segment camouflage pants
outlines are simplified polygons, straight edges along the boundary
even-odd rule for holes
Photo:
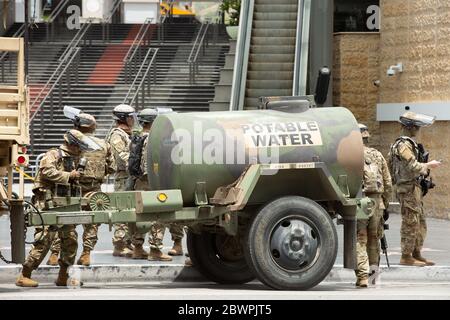
[[[151,248],[161,250],[163,247],[163,241],[165,230],[167,226],[163,224],[158,223],[154,223],[151,227],[149,234],[149,243]],[[184,230],[183,226],[178,224],[173,223],[169,225],[169,230],[172,237],[172,241],[181,240],[184,235]]]
[[[83,239],[83,251],[92,251],[94,248],[98,240],[98,225],[94,224],[90,224],[88,225],[83,225],[84,232],[82,237]],[[51,245],[50,251],[54,254],[59,254],[61,250],[61,241],[58,235],[58,233],[56,233],[55,238]]]
[[[406,193],[397,194],[400,203],[401,209],[402,222],[400,231],[401,237],[401,246],[402,254],[408,255],[413,253],[414,250],[421,251],[427,232],[427,228],[425,214],[423,208],[422,196],[420,187],[414,185],[414,189],[410,192]]]
[[[127,224],[123,223],[117,223],[113,225],[114,228],[114,232],[112,240],[114,247],[129,247],[131,244],[131,239],[129,229]],[[117,178],[115,179],[114,188],[115,191],[125,191],[125,188],[127,179],[126,177],[124,178]]]
[[[367,279],[369,274],[369,266],[374,265],[379,265],[380,255],[380,240],[383,235],[383,210],[377,209],[369,219],[363,220],[358,220],[357,225],[357,245],[356,249],[357,257],[357,269],[354,271],[358,279]]]
[[[66,225],[59,228],[55,231],[48,227],[35,229],[35,243],[29,253],[23,265],[24,266],[34,270],[38,268],[50,249],[51,245],[55,238],[56,234],[58,234],[61,240],[61,252],[59,260],[60,265],[70,266],[74,264],[78,246],[77,239],[78,235],[75,229],[75,225]]]

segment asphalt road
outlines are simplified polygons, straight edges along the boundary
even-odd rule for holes
[[[163,283],[148,282],[144,283],[92,284],[86,283],[83,288],[73,289],[58,288],[51,284],[42,284],[37,288],[19,288],[12,284],[0,284],[0,300],[17,299],[40,299],[44,300],[69,299],[92,300],[100,299],[115,300],[400,300],[450,300],[450,283],[440,283],[436,282],[430,283],[409,283],[405,282],[393,283],[384,283],[377,287],[365,289],[356,289],[352,283],[323,283],[308,291],[276,291],[267,289],[264,285],[256,282],[244,285],[234,286],[225,286],[212,283]]]
[[[428,228],[428,235],[426,239],[423,251],[424,256],[434,261],[439,265],[444,266],[450,266],[450,221],[427,218]],[[92,255],[92,264],[127,264],[131,263],[144,264],[149,263],[145,260],[132,260],[125,258],[112,257],[112,245],[111,238],[112,234],[106,225],[101,225],[99,235],[99,241]],[[401,255],[400,246],[400,228],[401,220],[399,214],[392,214],[389,221],[390,229],[386,231],[389,247],[388,251],[390,261],[393,265],[398,264]],[[0,250],[7,258],[10,257],[9,223],[8,216],[0,216]],[[342,247],[343,237],[342,232],[343,228],[340,224],[337,228],[339,239],[339,252],[337,257],[336,264],[342,265]],[[167,252],[171,248],[172,244],[170,234],[167,229],[164,240],[164,247],[163,251]],[[174,257],[173,263],[184,263],[185,257]],[[31,242],[34,231],[30,228],[27,234],[27,239]],[[83,230],[81,226],[77,226],[80,242]],[[78,251],[78,257],[82,249],[80,244]],[[385,259],[383,256],[381,264],[385,264]],[[186,249],[185,238],[182,240]],[[144,248],[148,249],[147,241]],[[0,267],[5,262],[0,261]],[[28,244],[27,251],[31,248]]]

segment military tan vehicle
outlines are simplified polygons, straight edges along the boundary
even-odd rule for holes
[[[1,181],[0,190],[1,209],[0,214],[11,213],[11,222],[17,219],[17,222],[24,225],[23,210],[24,184],[24,177],[23,168],[28,165],[27,147],[30,139],[29,134],[29,113],[27,99],[27,90],[25,81],[24,64],[24,42],[23,38],[10,38],[0,37],[0,52],[8,52],[11,58],[17,54],[17,83],[13,85],[0,84],[0,177]],[[13,193],[13,175],[14,171],[20,171],[19,176],[18,193]],[[11,241],[21,243],[24,241],[22,233],[11,232]],[[24,254],[24,249],[13,253],[13,262],[22,261]]]

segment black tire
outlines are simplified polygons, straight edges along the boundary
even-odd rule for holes
[[[233,256],[226,256],[219,246],[229,241],[238,241],[237,237],[233,237],[204,231],[200,234],[196,234],[190,231],[187,234],[187,244],[189,255],[193,265],[203,276],[212,281],[222,284],[241,284],[246,283],[255,279],[255,277],[248,266],[242,248],[239,253]]]
[[[334,224],[326,211],[314,201],[297,196],[288,196],[273,201],[264,206],[254,218],[247,234],[246,259],[253,272],[261,282],[272,288],[282,290],[307,290],[319,284],[329,273],[333,266],[336,259],[338,244],[337,234]]]

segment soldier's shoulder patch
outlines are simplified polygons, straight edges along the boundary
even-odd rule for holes
[[[414,158],[414,153],[412,149],[412,147],[410,143],[406,141],[399,143],[397,148],[399,156],[408,161]]]

